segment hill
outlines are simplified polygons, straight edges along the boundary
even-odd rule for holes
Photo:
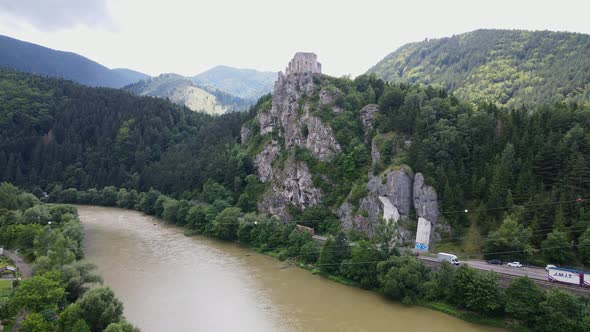
[[[590,35],[576,33],[537,31],[501,30],[479,30],[446,38],[429,40],[405,45],[387,56],[368,71],[388,81],[430,84],[453,91],[457,96],[476,102],[489,102],[513,107],[562,102],[571,103],[584,103],[590,101]]]
[[[223,114],[227,110],[217,100],[215,96],[202,89],[197,87],[188,79],[182,76],[175,74],[163,74],[156,77],[147,79],[128,86],[123,89],[138,95],[158,97],[163,98],[167,98],[174,103],[185,106],[194,111],[199,111],[211,114]]]
[[[84,85],[119,88],[137,81],[137,77],[146,75],[126,69],[112,70],[87,58],[74,53],[55,50],[31,43],[0,35],[0,66],[35,74],[46,76],[68,79]]]
[[[223,183],[224,171],[239,162],[242,170],[247,171],[247,165],[227,150],[236,144],[243,118],[248,117],[248,113],[235,113],[214,117],[203,113],[190,111],[163,99],[135,96],[122,90],[86,87],[73,82],[0,69],[0,175],[3,181],[11,182],[26,186],[53,187],[56,183],[66,187],[87,188],[109,185],[123,186],[136,189],[153,187],[168,192],[190,191],[201,186],[209,177]],[[233,169],[229,182],[237,184],[235,177],[243,171]]]
[[[218,66],[190,78],[193,82],[202,87],[217,90],[246,99],[256,99],[272,91],[273,84],[277,77],[277,73],[271,72],[263,72],[251,69],[241,69],[224,66]]]

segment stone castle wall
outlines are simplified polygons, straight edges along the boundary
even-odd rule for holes
[[[289,75],[293,74],[310,73],[321,73],[321,63],[317,62],[317,57],[315,53],[297,52],[294,57],[289,63],[286,69],[286,74]]]

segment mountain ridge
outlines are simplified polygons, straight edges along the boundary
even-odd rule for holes
[[[396,83],[417,83],[446,89],[465,99],[474,102],[490,102],[511,107],[530,106],[564,102],[568,104],[589,102],[590,97],[590,60],[590,35],[565,32],[485,29],[479,29],[474,31],[448,37],[405,44],[387,56],[367,71],[385,80]]]
[[[73,52],[56,50],[40,45],[7,36],[0,35],[0,65],[9,68],[29,73],[71,80],[78,83],[90,86],[118,88],[122,87],[133,82],[129,75],[137,77],[138,74],[145,75],[145,74],[127,69],[111,69],[86,57]]]

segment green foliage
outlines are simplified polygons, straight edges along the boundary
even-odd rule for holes
[[[90,332],[90,328],[86,322],[82,318],[80,308],[78,304],[74,303],[67,306],[61,313],[57,322],[57,332]]]
[[[240,209],[236,207],[228,207],[222,211],[217,215],[213,221],[213,234],[218,237],[225,240],[236,240],[239,222],[239,218],[241,217],[242,213]]]
[[[428,271],[422,262],[412,256],[405,255],[403,256],[392,256],[386,261],[382,262],[377,265],[378,276],[381,287],[381,292],[387,296],[393,299],[399,300],[406,304],[415,303],[422,295],[422,284],[428,280]]]
[[[527,277],[522,277],[520,278],[514,279],[506,289],[505,292],[506,303],[505,308],[506,313],[511,316],[530,325],[537,320],[540,314],[540,304],[543,300],[543,291],[536,285],[534,281]]]
[[[480,272],[466,266],[460,266],[455,277],[454,288],[455,296],[454,300],[461,306],[478,313],[485,314],[497,314],[503,309],[503,300],[501,292],[498,286],[496,273],[490,272]]]
[[[522,225],[519,225],[517,221],[513,216],[508,216],[502,223],[498,230],[490,232],[486,241],[484,254],[487,259],[500,258],[505,261],[514,260],[528,260],[532,255],[532,247],[530,244],[530,240],[532,236],[532,232],[529,228],[525,229]]]
[[[359,283],[361,287],[368,289],[374,289],[379,287],[379,283],[377,271],[377,262],[383,260],[386,256],[373,244],[362,240],[357,242],[356,242],[351,251],[350,259],[344,260],[340,269],[343,276],[349,279]]]
[[[340,268],[340,264],[345,260],[350,258],[351,252],[349,242],[346,236],[342,231],[337,236],[328,238],[321,251],[318,264],[322,272],[330,274],[337,274]]]
[[[112,323],[108,325],[104,332],[140,332],[140,329],[133,326],[133,325],[126,321],[122,321],[117,323]]]
[[[22,323],[20,331],[27,332],[50,332],[55,331],[55,323],[47,320],[41,314],[37,313],[31,313],[26,316]]]
[[[57,282],[41,276],[35,276],[21,282],[14,294],[10,299],[8,305],[12,312],[16,313],[21,310],[25,310],[31,312],[39,312],[46,309],[55,310],[64,297],[65,295],[65,289]]]
[[[434,39],[405,45],[387,56],[369,71],[388,81],[425,84],[452,90],[457,96],[476,102],[487,102],[514,107],[527,106],[560,102],[582,104],[590,99],[590,92],[587,85],[588,76],[579,73],[590,67],[588,52],[590,39],[587,35],[561,32],[505,30],[478,30],[448,38]],[[392,95],[384,105],[400,100]]]
[[[101,332],[110,324],[120,322],[123,316],[123,305],[115,296],[112,290],[107,287],[98,287],[88,290],[77,302],[80,309],[80,314],[84,320],[88,323],[93,332]]]
[[[549,261],[558,264],[563,264],[567,262],[571,262],[574,258],[574,254],[569,240],[566,233],[557,229],[556,229],[549,233],[547,237],[541,244],[541,248],[543,256]]]
[[[573,294],[554,288],[546,292],[545,291],[544,300],[540,303],[541,315],[535,328],[538,331],[578,331],[581,326],[583,318],[583,312],[581,302]]]

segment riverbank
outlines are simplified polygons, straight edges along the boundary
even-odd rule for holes
[[[108,208],[82,206],[80,212],[80,217],[85,227],[87,256],[96,263],[107,284],[115,290],[125,304],[127,318],[138,325],[144,332],[157,331],[164,329],[193,330],[206,325],[202,330],[281,331],[303,330],[308,331],[338,330],[343,331],[390,331],[393,326],[404,326],[404,331],[500,331],[497,329],[471,324],[442,313],[419,306],[407,306],[388,300],[374,292],[346,286],[310,272],[291,261],[280,261],[267,253],[238,244],[198,235],[186,237],[182,229],[136,211]],[[160,318],[169,315],[176,318],[172,323]],[[151,312],[159,312],[154,317]]]

